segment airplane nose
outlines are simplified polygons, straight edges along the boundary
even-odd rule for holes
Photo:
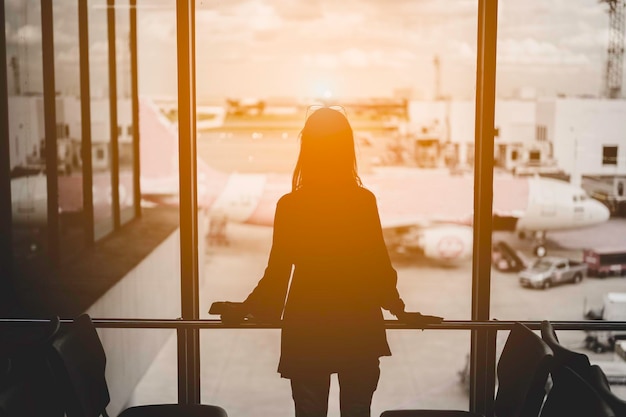
[[[598,201],[593,200],[589,201],[593,204],[592,216],[592,220],[599,222],[604,222],[608,220],[610,216],[610,212],[608,208],[602,203]]]

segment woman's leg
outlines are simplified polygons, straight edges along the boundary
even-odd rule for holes
[[[313,373],[308,375],[302,375],[297,377],[291,378],[292,395],[295,406],[295,417],[327,417],[330,382],[330,373]]]
[[[373,358],[355,363],[347,364],[338,372],[338,376],[340,389],[340,403],[341,417],[370,417],[371,413],[371,404],[374,391],[376,390],[380,375],[379,358]]]

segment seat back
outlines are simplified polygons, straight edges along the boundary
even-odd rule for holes
[[[596,417],[613,417],[617,416],[606,401],[579,375],[567,366],[563,366],[560,370],[560,378],[554,382],[554,384],[548,395],[541,411],[540,417],[587,417],[591,416]]]
[[[626,400],[624,400],[612,392],[607,378],[602,369],[597,365],[592,365],[590,368],[590,379],[587,381],[600,396],[612,409],[616,416],[626,416]]]
[[[52,348],[49,355],[49,362],[62,393],[68,417],[94,417],[103,414],[110,400],[108,388],[105,377],[106,356],[99,337],[91,320],[87,314],[83,314],[74,320],[72,324],[62,330],[52,343]]]
[[[494,414],[498,417],[537,417],[545,396],[545,386],[553,358],[551,350],[543,340],[531,330],[520,323],[515,323],[509,334],[497,365],[498,388],[494,404]]]
[[[552,373],[554,378],[558,378],[559,370],[561,367],[566,366],[570,368],[584,379],[587,380],[591,377],[590,372],[590,367],[591,365],[588,356],[582,353],[573,351],[561,345],[552,324],[549,321],[545,320],[541,322],[541,337],[548,345],[552,349],[554,356]]]
[[[42,326],[5,328],[0,330],[0,361],[3,365],[3,372],[0,378],[0,417],[37,417],[41,416],[62,417],[63,411],[55,385],[46,360],[46,355],[52,339],[59,329],[60,320],[57,316]]]

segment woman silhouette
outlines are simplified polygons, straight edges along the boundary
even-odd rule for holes
[[[275,214],[273,241],[267,267],[261,280],[242,305],[241,313],[250,314],[261,320],[279,320],[282,315],[281,355],[278,370],[282,377],[290,379],[297,417],[327,416],[330,374],[337,373],[340,386],[340,401],[341,417],[370,416],[371,401],[379,379],[379,357],[391,355],[386,336],[381,307],[400,317],[404,316],[404,304],[396,288],[397,274],[391,264],[383,238],[375,196],[361,184],[357,171],[353,131],[343,112],[324,107],[313,112],[307,120],[301,133],[300,151],[293,175],[292,190],[278,201]]]

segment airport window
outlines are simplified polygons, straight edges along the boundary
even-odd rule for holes
[[[602,163],[602,165],[617,165],[618,147],[619,146],[603,146]]]
[[[65,138],[69,137],[69,126],[65,123],[57,123],[57,138]]]
[[[547,127],[543,125],[537,125],[536,128],[536,140],[541,141],[546,141],[547,139]]]
[[[253,62],[261,80],[263,74],[276,74],[277,63],[289,56],[287,69],[301,72],[304,78],[318,69],[327,79],[310,80],[318,97],[336,100],[329,85],[334,74],[337,87],[350,88],[352,75],[388,66],[381,76],[351,86],[360,94],[378,81],[378,89],[394,97],[353,99],[346,107],[359,145],[359,173],[377,197],[383,216],[394,211],[413,221],[419,217],[419,227],[405,224],[392,230],[390,252],[408,309],[442,315],[451,320],[495,321],[495,317],[516,320],[550,319],[579,320],[582,296],[600,306],[605,289],[622,291],[620,282],[585,280],[576,292],[569,287],[531,290],[520,287],[517,274],[533,262],[538,248],[557,241],[558,254],[574,260],[581,254],[568,246],[616,238],[529,229],[512,236],[531,189],[552,197],[558,194],[555,187],[529,187],[529,180],[504,171],[529,158],[535,173],[553,173],[552,166],[542,165],[539,152],[517,144],[548,140],[546,125],[535,124],[533,103],[526,98],[501,111],[497,125],[489,118],[494,105],[481,102],[491,95],[489,70],[496,60],[482,63],[487,75],[474,87],[476,54],[472,41],[485,11],[452,13],[455,34],[440,16],[421,23],[444,35],[433,42],[435,52],[450,50],[452,55],[436,60],[438,81],[432,100],[426,98],[431,83],[411,76],[422,66],[429,47],[415,55],[415,44],[405,43],[407,30],[420,34],[420,25],[413,26],[403,13],[407,11],[388,3],[376,26],[363,25],[357,11],[339,28],[346,9],[339,8],[325,21],[327,10],[285,8],[281,1],[260,0],[261,8],[224,8],[215,2],[165,0],[155,7],[135,8],[135,0],[93,0],[88,3],[91,90],[84,98],[91,104],[90,120],[83,121],[93,137],[89,148],[82,148],[94,157],[91,173],[80,160],[80,146],[59,140],[59,184],[78,186],[70,196],[93,191],[92,214],[97,237],[110,236],[99,243],[123,246],[112,212],[120,209],[122,226],[131,218],[140,150],[129,139],[134,131],[156,133],[142,137],[142,168],[146,213],[158,213],[152,229],[141,234],[140,243],[111,261],[102,270],[117,269],[132,252],[144,250],[142,239],[163,227],[163,216],[178,230],[146,257],[152,259],[148,271],[132,270],[145,281],[126,283],[146,293],[139,296],[141,305],[125,301],[114,306],[121,317],[145,316],[188,320],[218,318],[207,313],[211,300],[240,300],[251,289],[265,266],[272,239],[271,223],[275,199],[289,188],[305,106],[271,90],[272,97],[226,99],[235,90],[241,97],[254,94],[264,87],[240,82]],[[145,375],[135,390],[128,384],[128,402],[145,403],[157,396],[160,401],[195,401],[191,393],[199,380],[202,403],[221,403],[232,414],[248,414],[245,408],[280,417],[292,414],[289,387],[274,373],[279,350],[278,327],[227,329],[216,320],[199,332],[199,350],[182,352],[176,357],[176,342],[192,345],[192,330],[124,330],[118,333],[161,333],[149,340],[134,335],[116,340],[118,329],[103,329],[109,364],[117,379],[110,384],[130,381],[125,372],[144,376],[135,367],[124,369],[124,361],[140,363]],[[386,323],[394,356],[381,361],[387,373],[380,381],[376,407],[390,409],[399,405],[467,409],[481,393],[470,393],[469,380],[488,390],[491,376],[487,368],[501,348],[505,331],[486,331],[487,328],[397,329],[395,320]],[[29,131],[11,143],[11,169],[16,156],[28,162],[28,169],[42,168],[47,152],[36,122],[26,116],[50,111],[44,107],[38,90],[41,65],[25,64],[26,44],[8,24],[9,89],[16,94],[10,98],[11,134],[15,127]],[[499,97],[511,97],[516,78],[527,69],[532,76],[524,80],[531,83],[541,66],[571,62],[547,57],[508,28],[526,8],[513,0],[500,0],[503,89],[493,94]],[[132,55],[128,48],[133,24],[127,12],[138,12],[144,35],[142,94],[151,105],[141,107],[141,118],[132,118]],[[63,44],[56,53],[62,53],[56,80],[63,96],[58,101],[57,119],[61,123],[78,103],[69,98],[73,81],[79,79],[79,57],[63,54]],[[179,36],[184,6],[196,4],[196,49],[188,59],[176,59],[176,48],[184,48],[162,33]],[[506,131],[505,142],[514,137],[509,166],[504,162],[491,180],[490,141]],[[76,240],[71,227],[85,227],[88,207],[75,206],[61,214],[62,245]],[[291,37],[277,36],[281,27],[301,27],[303,34],[316,33],[333,48],[309,48]],[[488,217],[481,217],[482,228],[471,229],[473,213],[492,210],[510,227],[492,232]],[[35,27],[39,24],[19,2],[4,2],[19,19],[14,27]],[[188,73],[192,63],[197,65],[197,89],[176,90],[176,73]],[[67,29],[75,30],[75,22],[68,24],[63,17],[76,16],[76,3],[70,13],[55,13],[58,44],[66,41]],[[597,201],[568,191],[558,203],[575,204],[574,213]],[[26,264],[45,246],[14,240]],[[79,124],[57,124],[57,137],[81,140]],[[177,128],[188,130],[190,119],[178,124],[197,97],[196,130],[178,135]],[[201,377],[184,387],[182,376],[202,357]],[[617,165],[618,145],[603,147],[603,165]],[[558,333],[567,345],[580,346],[582,331]],[[561,145],[564,139],[555,127],[555,159],[568,161]],[[198,160],[197,170],[179,191],[179,179],[189,174],[185,161]],[[478,365],[470,376],[470,350],[481,355],[489,365]],[[426,229],[419,208],[426,207],[438,227]],[[362,36],[366,40],[341,50],[343,36]],[[115,9],[115,53],[111,48],[110,9]],[[184,198],[197,192],[197,220]],[[502,248],[498,263],[488,243],[488,236]],[[494,25],[487,28],[481,45],[495,40]],[[391,49],[386,47],[396,27],[403,29]],[[337,29],[327,36],[317,25],[322,21]],[[385,79],[413,85],[409,89],[384,84]],[[118,396],[110,411],[113,414],[127,401]],[[475,2],[489,9],[495,18],[494,1]],[[195,279],[199,289],[193,297],[186,290]],[[180,151],[179,145],[189,140],[198,147]],[[568,262],[556,264],[563,276],[571,266]],[[24,5],[37,9],[41,0],[25,0]],[[558,221],[558,212],[548,207],[544,213]],[[199,264],[197,277],[192,272],[194,252]],[[481,186],[474,190],[474,162]],[[93,187],[84,185],[82,176],[92,176]],[[274,84],[276,90],[291,85],[285,80]],[[466,261],[453,267],[452,257],[459,256]],[[175,362],[179,359],[179,385],[176,385]],[[45,190],[46,180],[30,184]],[[114,86],[109,75],[112,68],[118,79]],[[490,202],[487,179],[495,189]],[[156,395],[152,383],[158,380],[161,389]],[[381,28],[381,44],[372,41]],[[154,36],[163,48],[151,48]],[[230,219],[217,209],[232,210]],[[74,256],[71,244],[61,249]],[[401,15],[404,24],[398,25],[393,16]],[[458,73],[471,75],[459,83]],[[241,30],[253,30],[248,36],[239,36]],[[197,190],[189,186],[197,175]],[[475,243],[480,252],[475,258],[472,253]],[[478,102],[473,94],[482,88]],[[477,144],[472,140],[476,123]],[[593,358],[608,358],[595,352]]]
[[[541,151],[537,150],[533,150],[529,151],[529,162],[535,163],[539,163],[541,160]]]
[[[12,242],[8,242],[12,249],[13,263],[17,269],[28,264],[34,253],[45,259],[49,259],[50,253],[46,250],[52,237],[48,227],[48,194],[42,191],[47,187],[47,177],[54,174],[46,168],[46,133],[43,128],[44,120],[43,80],[44,76],[42,47],[41,42],[31,46],[17,36],[12,39],[7,36],[7,43],[0,53],[4,54],[9,64],[6,81],[8,89],[8,116],[7,120],[9,137],[14,138],[8,149],[10,171],[16,174],[20,173],[19,178],[11,178],[11,197],[12,207],[16,208],[7,219],[11,219]],[[42,13],[29,13],[38,7],[38,1],[29,1],[10,3],[10,14],[5,15],[5,24],[8,32],[9,27],[26,27],[35,34],[42,34]],[[56,122],[53,134],[60,132],[60,127]],[[14,190],[23,190],[18,195]]]

